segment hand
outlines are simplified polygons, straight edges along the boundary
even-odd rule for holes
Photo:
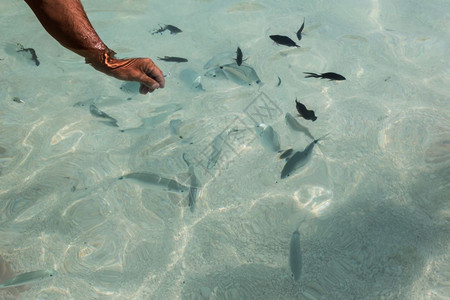
[[[108,62],[109,68],[103,68],[99,69],[106,74],[125,81],[135,81],[140,83],[140,88],[139,90],[141,94],[145,94],[150,93],[159,88],[164,88],[165,80],[162,72],[154,63],[150,58],[117,59],[109,57]]]

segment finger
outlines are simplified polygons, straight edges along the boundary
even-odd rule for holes
[[[140,94],[144,94],[144,95],[148,93],[149,91],[148,87],[144,85],[141,84],[139,90]]]
[[[140,93],[143,94],[152,93],[155,89],[150,88],[145,85],[141,84],[139,90]]]
[[[145,74],[142,74],[139,79],[139,81],[141,85],[145,85],[148,89],[152,91],[160,87],[159,83],[157,82],[153,79]]]
[[[152,78],[158,82],[159,86],[159,87],[164,88],[165,82],[164,76],[161,70],[150,60],[150,61],[146,66],[144,71],[148,76]]]
[[[159,68],[155,66],[154,70],[153,68],[152,77],[159,83],[160,87],[160,88],[164,88],[165,84],[165,79],[163,73]]]

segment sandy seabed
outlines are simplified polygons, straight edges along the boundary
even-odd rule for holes
[[[290,0],[275,5],[270,1],[110,1],[108,7],[93,0],[82,1],[93,24],[105,43],[122,57],[152,57],[166,75],[166,88],[145,96],[137,94],[137,85],[108,78],[83,64],[83,60],[59,45],[44,31],[24,1],[8,1],[0,3],[0,264],[0,283],[18,274],[39,270],[54,270],[56,275],[17,287],[0,289],[0,299],[27,299],[449,299],[450,295],[450,70],[449,1],[317,1],[300,4]],[[315,122],[296,118],[316,138],[329,134],[315,146],[307,164],[288,178],[279,179],[285,161],[279,159],[279,153],[268,151],[254,127],[262,122],[271,126],[279,136],[280,149],[303,150],[312,139],[285,126],[285,113],[296,115],[295,98],[314,110],[318,118]],[[237,45],[242,49],[246,65],[253,67],[263,84],[241,85],[224,77],[206,77],[203,66],[218,54],[236,51]],[[293,281],[289,264],[290,236],[299,230],[302,262],[300,281]],[[342,82],[305,78],[303,72],[337,72],[347,78]],[[268,38],[271,34],[288,35],[302,47],[298,48],[281,47]],[[201,75],[203,90],[191,88],[192,82],[182,75],[187,68]],[[195,209],[188,207],[193,169],[198,181]],[[39,67],[17,48],[17,43],[35,50],[40,62]],[[151,35],[161,24],[173,24],[184,31],[173,36],[168,31]],[[187,63],[158,61],[163,56],[186,57]],[[305,17],[303,40],[297,41],[295,34]],[[90,113],[92,104],[112,119]],[[141,181],[126,174],[147,174]],[[183,159],[184,152],[191,166],[191,170]]]

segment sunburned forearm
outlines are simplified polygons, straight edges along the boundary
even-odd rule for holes
[[[53,36],[60,44],[78,54],[87,58],[93,55],[98,55],[99,52],[103,52],[109,50],[97,34],[85,13],[80,0],[25,0],[26,2],[34,12],[38,19],[49,34]]]

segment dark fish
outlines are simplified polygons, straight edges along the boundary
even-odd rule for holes
[[[19,50],[16,51],[19,52],[27,52],[31,54],[31,58],[30,58],[38,67],[40,64],[40,63],[37,57],[35,50],[32,48],[24,48],[23,45],[19,44],[17,44]]]
[[[278,75],[278,82],[277,87],[281,85],[281,79]]]
[[[184,152],[182,157],[188,167],[188,171],[190,179],[189,193],[188,197],[189,203],[189,205],[191,212],[194,212],[197,198],[200,192],[201,185],[196,176],[194,170],[193,166],[189,163],[185,156],[187,155]]]
[[[309,78],[311,77],[316,78],[329,79],[330,81],[333,80],[345,80],[347,79],[343,76],[339,74],[331,72],[323,73],[319,75],[319,74],[314,73],[304,72],[304,74],[309,74],[304,78]]]
[[[176,34],[182,32],[182,30],[175,26],[171,25],[165,25],[165,30],[169,30],[171,34]]]
[[[292,274],[294,280],[297,281],[300,279],[302,267],[302,257],[300,245],[300,235],[298,229],[292,234],[290,243],[289,262],[290,267]]]
[[[297,101],[297,97],[295,101],[296,103],[296,108],[298,112],[300,115],[301,116],[306,119],[309,120],[315,121],[317,118],[313,110],[308,110],[305,105]]]
[[[284,166],[281,173],[281,179],[283,179],[289,176],[296,170],[306,165],[309,160],[311,156],[311,154],[315,144],[325,137],[325,136],[311,142],[303,151],[297,151],[294,155],[290,157]]]
[[[159,57],[157,58],[160,60],[166,61],[169,62],[178,62],[176,63],[184,62],[188,62],[188,60],[186,58],[178,57],[164,56],[163,58]]]
[[[293,150],[292,148],[285,150],[279,157],[280,159],[284,159],[288,157],[292,154]]]
[[[300,28],[297,32],[296,34],[299,41],[301,40],[302,36],[301,34],[304,28],[305,18],[303,22],[303,23]]]
[[[89,110],[92,115],[103,119],[107,119],[109,121],[104,122],[105,124],[110,125],[114,127],[119,127],[116,119],[110,116],[104,112],[102,111],[93,104],[92,103],[89,107]]]
[[[270,35],[270,37],[274,42],[278,44],[287,46],[292,47],[300,47],[300,46],[296,44],[293,40],[286,36],[278,35]]]
[[[157,30],[152,33],[153,34],[161,33],[165,31],[165,30],[169,30],[171,34],[176,34],[182,32],[182,30],[175,26],[171,25],[164,25],[164,27],[162,26],[159,27],[161,28]]]
[[[243,54],[240,48],[241,47],[238,47],[236,53],[237,57],[236,58],[236,62],[239,67],[242,64]]]

